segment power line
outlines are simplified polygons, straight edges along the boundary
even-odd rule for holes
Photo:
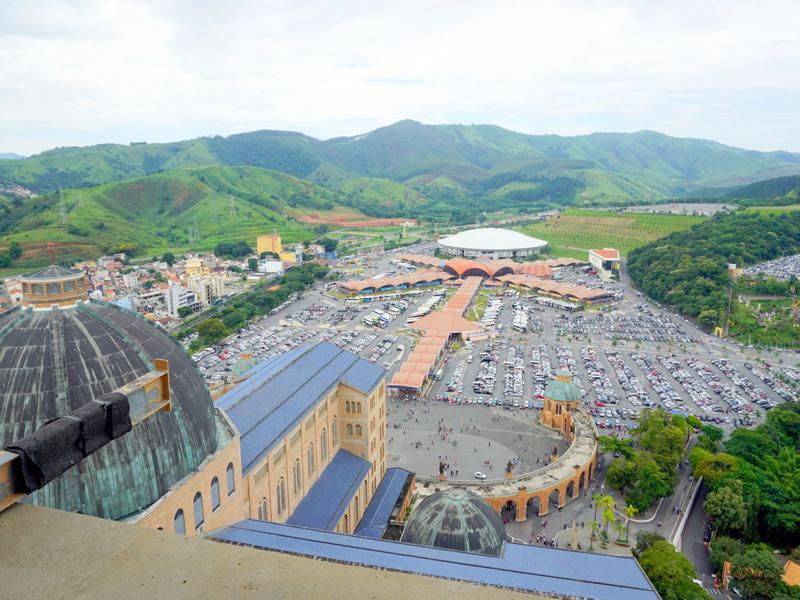
[[[199,230],[197,226],[197,217],[195,214],[193,218],[193,223],[188,232],[189,244],[192,245],[197,242],[198,242],[200,237]]]
[[[64,201],[63,193],[61,188],[59,188],[59,222],[62,226],[68,223],[68,217],[65,200]]]

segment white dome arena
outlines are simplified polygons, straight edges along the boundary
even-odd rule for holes
[[[496,228],[481,228],[464,231],[441,239],[437,242],[444,252],[450,255],[472,257],[488,255],[498,258],[510,258],[535,254],[547,246],[547,242],[512,230]]]

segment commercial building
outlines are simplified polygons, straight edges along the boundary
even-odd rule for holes
[[[266,275],[269,277],[277,277],[283,274],[283,264],[281,260],[267,259],[261,259],[258,264],[257,271]]]
[[[178,316],[178,310],[182,307],[187,306],[195,310],[201,308],[201,302],[199,301],[195,292],[191,290],[178,285],[170,285],[166,290],[164,294],[166,303],[167,312],[172,316]]]
[[[493,228],[479,228],[458,233],[454,235],[442,238],[437,241],[438,246],[448,255],[469,257],[488,256],[495,259],[504,258],[524,257],[539,253],[547,246],[547,242],[512,230]]]
[[[611,248],[605,248],[601,249],[594,249],[589,251],[589,262],[603,280],[611,280],[616,273],[618,275],[620,268],[620,254],[618,250]]]

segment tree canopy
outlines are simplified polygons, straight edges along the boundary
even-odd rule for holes
[[[253,250],[247,242],[242,240],[237,242],[226,242],[220,243],[215,247],[214,254],[218,257],[232,259],[241,258],[253,254]]]
[[[670,415],[662,410],[653,410],[645,409],[641,414],[637,428],[633,430],[634,446],[628,442],[606,437],[600,439],[604,451],[617,453],[623,456],[611,464],[607,473],[607,482],[613,488],[625,494],[627,502],[638,510],[644,510],[659,498],[669,495],[675,482],[677,466],[682,457],[689,426],[685,418],[679,415]]]
[[[629,272],[633,282],[654,299],[672,306],[683,314],[696,318],[707,327],[722,325],[726,312],[730,279],[726,270],[728,263],[751,265],[787,254],[800,252],[800,212],[767,213],[739,211],[735,213],[721,213],[687,230],[676,232],[633,250],[628,257]]]
[[[639,561],[643,569],[663,600],[711,600],[709,596],[702,587],[693,581],[697,576],[695,569],[686,557],[680,553],[668,541],[661,540],[654,543],[640,554]]]

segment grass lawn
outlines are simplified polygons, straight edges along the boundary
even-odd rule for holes
[[[481,291],[478,295],[468,313],[466,318],[471,321],[479,321],[482,317],[488,305],[489,293]]]
[[[800,204],[793,204],[795,205],[777,206],[770,206],[750,207],[745,210],[751,211],[767,213],[787,212],[800,210]]]
[[[632,250],[646,243],[664,236],[675,231],[683,230],[703,221],[706,217],[663,214],[628,213],[579,209],[567,209],[563,214],[519,228],[524,233],[550,242],[548,250],[553,256],[564,257],[585,258],[589,249],[608,247],[616,248],[625,256]]]

